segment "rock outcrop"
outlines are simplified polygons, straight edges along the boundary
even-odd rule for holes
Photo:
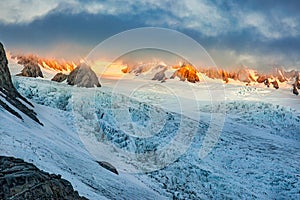
[[[105,161],[96,161],[100,166],[118,175],[119,174],[117,170],[114,166],[109,163]]]
[[[68,75],[64,74],[60,72],[61,73],[57,73],[51,80],[52,81],[58,82],[62,82],[66,80],[68,77]]]
[[[259,76],[256,81],[259,83],[263,83],[269,78],[265,75],[259,75]]]
[[[297,89],[295,85],[293,85],[293,94],[298,95],[299,95],[298,89]]]
[[[175,77],[179,77],[180,80],[183,81],[187,80],[188,81],[193,83],[198,82],[200,81],[198,75],[197,76],[197,71],[194,67],[189,64],[183,64],[180,68],[176,70],[170,78],[170,79],[174,79]]]
[[[50,174],[40,170],[32,164],[25,162],[21,159],[16,159],[18,158],[0,156],[0,199],[6,200],[7,199],[19,200],[28,199],[65,199],[80,200],[84,200],[87,198],[79,196],[78,192],[74,190],[71,184],[66,179],[62,179],[60,175]]]
[[[27,65],[22,69],[21,73],[17,74],[16,76],[34,77],[34,78],[38,77],[42,77],[43,79],[43,75],[41,70],[39,66],[37,65]]]
[[[153,64],[135,64],[137,65],[128,66],[122,69],[121,71],[124,73],[131,73],[137,76],[148,71],[153,68]]]
[[[86,64],[84,63],[82,63],[78,66],[68,75],[67,82],[70,85],[75,85],[79,87],[86,87],[88,88],[96,86],[97,87],[101,87],[97,76],[93,70]]]
[[[163,82],[167,79],[165,73],[165,72],[167,69],[168,68],[164,68],[164,69],[156,73],[152,79],[153,80],[157,80]]]
[[[277,89],[279,89],[279,85],[277,81],[277,80],[270,82],[272,83],[274,88]]]
[[[268,87],[270,87],[270,83],[269,79],[265,79],[264,84],[265,85]]]
[[[298,95],[299,95],[299,91],[298,91],[300,88],[300,72],[298,72],[298,73],[295,77],[295,82],[293,84],[293,94]]]
[[[198,71],[204,74],[208,77],[214,79],[221,79],[227,83],[229,82],[229,79],[227,79],[231,76],[230,75],[227,71],[220,69],[214,68],[203,69],[205,68],[201,69]]]
[[[200,69],[199,73],[200,72],[203,73],[210,78],[215,79],[221,79],[227,83],[229,82],[229,78],[233,80],[239,80],[239,81],[248,83],[253,82],[255,81],[253,76],[251,75],[250,71],[246,68],[239,69],[238,71],[231,71],[229,72],[225,70],[216,68],[209,68],[207,69]]]
[[[240,69],[237,73],[237,79],[242,82],[245,82],[250,83],[255,81],[248,69]]]
[[[8,66],[8,62],[4,48],[1,42],[0,45],[0,106],[1,106],[9,112],[19,118],[23,120],[22,116],[19,114],[18,110],[20,111],[38,123],[42,125],[42,123],[37,119],[36,114],[33,110],[28,108],[28,107],[32,107],[33,109],[33,106],[27,99],[20,95],[18,91],[15,88],[12,83],[11,77]]]
[[[43,74],[41,70],[39,65],[38,58],[34,56],[25,57],[19,56],[21,57],[17,57],[18,60],[18,64],[20,64],[24,66],[23,71],[22,69],[21,73],[17,74],[17,76],[34,77],[34,78],[38,77],[42,77],[43,79]]]

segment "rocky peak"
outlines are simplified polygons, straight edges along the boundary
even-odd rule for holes
[[[39,66],[34,64],[35,65],[25,65],[21,72],[22,73],[17,74],[17,76],[33,77],[35,78],[38,77],[42,77],[43,79],[43,74]]]
[[[34,77],[34,78],[38,77],[42,77],[43,79],[43,74],[40,68],[39,63],[38,57],[32,55],[27,57],[25,56],[17,56],[18,62],[18,64],[25,66],[21,72],[22,73],[17,74],[17,76]]]
[[[273,71],[273,76],[277,78],[279,82],[283,82],[287,81],[287,79],[284,75],[284,70],[282,69],[276,68],[274,73]]]
[[[180,68],[176,70],[170,78],[173,79],[176,77],[179,77],[181,81],[185,81],[186,80],[193,83],[198,82],[200,81],[198,75],[197,76],[197,71],[192,65],[184,63],[184,64],[179,67]]]
[[[204,74],[208,77],[214,79],[221,79],[227,83],[229,82],[229,79],[227,78],[231,78],[236,80],[235,75],[231,74],[226,71],[222,69],[219,69],[215,67],[216,68],[202,68],[198,71]]]
[[[164,67],[161,71],[157,72],[152,79],[153,80],[157,80],[162,82],[166,81],[167,77],[166,79],[165,71],[167,70],[167,67]]]
[[[242,82],[246,82],[248,83],[253,82],[255,81],[249,70],[245,68],[240,69],[237,73],[237,79]]]
[[[93,70],[87,64],[83,63],[82,63],[78,66],[68,75],[67,82],[70,85],[76,85],[79,87],[88,87],[86,88],[95,87],[93,86],[101,87],[97,76]]]
[[[12,82],[10,72],[8,66],[8,62],[4,48],[1,42],[0,45],[0,106],[2,107],[12,114],[19,118],[23,120],[22,116],[19,114],[18,110],[20,111],[38,123],[42,125],[42,123],[37,119],[36,114],[33,110],[28,108],[27,106],[32,107],[34,106],[27,100],[27,99],[20,95],[13,85]]]

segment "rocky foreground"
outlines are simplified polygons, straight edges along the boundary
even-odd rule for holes
[[[25,162],[21,159],[10,157],[0,156],[0,199],[7,200],[40,199],[62,199],[83,200],[87,198],[79,196],[78,192],[74,190],[71,184],[66,179],[62,179],[60,175],[50,174],[40,170],[37,167],[30,163]]]

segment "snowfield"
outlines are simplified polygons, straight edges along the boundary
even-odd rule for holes
[[[18,91],[34,104],[39,120],[44,124],[43,128],[22,114],[23,122],[0,108],[0,154],[18,157],[33,163],[42,170],[53,173],[58,173],[71,182],[75,189],[82,195],[91,199],[300,199],[300,97],[291,94],[288,88],[281,90],[262,89],[258,86],[252,88],[239,85],[224,85],[214,80],[205,83],[193,84],[171,80],[165,83],[159,83],[142,80],[102,80],[103,87],[90,89],[73,87],[47,80],[19,77],[13,77],[14,84]],[[199,157],[199,152],[206,144],[206,137],[209,130],[215,130],[216,143],[206,156]],[[114,174],[95,163],[99,158],[111,162],[119,171],[119,175]],[[107,148],[96,148],[86,145],[88,138],[103,142]],[[154,157],[150,152],[156,150],[160,156]],[[177,148],[163,149],[170,144]],[[214,120],[217,114],[221,117],[219,122]],[[184,137],[177,137],[180,133],[185,133]],[[210,129],[220,125],[219,129]],[[133,157],[137,154],[143,156]]]

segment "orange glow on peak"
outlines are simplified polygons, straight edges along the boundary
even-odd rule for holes
[[[18,63],[23,65],[28,64],[37,64],[41,67],[46,68],[44,69],[49,69],[62,72],[71,72],[75,67],[76,69],[77,65],[81,62],[77,61],[66,61],[62,59],[59,60],[55,59],[43,58],[39,57],[36,55],[14,55],[10,57],[18,61]]]

